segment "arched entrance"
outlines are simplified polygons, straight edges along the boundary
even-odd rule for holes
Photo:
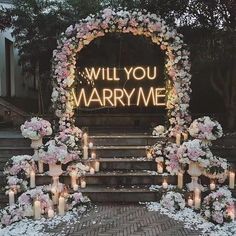
[[[184,131],[188,126],[191,119],[188,109],[190,99],[189,95],[191,91],[190,86],[190,81],[191,77],[190,72],[189,53],[186,46],[183,42],[182,35],[178,34],[175,29],[171,29],[165,24],[164,20],[160,19],[157,15],[144,12],[120,10],[115,10],[108,8],[102,11],[95,16],[93,15],[87,17],[74,26],[70,26],[61,36],[57,48],[54,52],[53,59],[53,70],[54,86],[52,95],[52,99],[56,115],[59,119],[59,128],[62,130],[73,125],[74,121],[74,109],[77,105],[73,95],[73,89],[75,78],[75,74],[76,56],[82,49],[96,38],[104,36],[108,33],[116,32],[125,33],[130,33],[134,35],[141,35],[151,39],[152,42],[159,45],[161,50],[165,51],[167,62],[165,66],[169,78],[170,88],[167,92],[166,97],[167,97],[166,106],[168,110],[168,115],[170,127],[170,135],[174,137],[176,133]]]

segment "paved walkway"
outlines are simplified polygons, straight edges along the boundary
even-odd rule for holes
[[[60,225],[55,231],[55,236],[59,234],[59,232],[67,236],[199,236],[198,232],[189,230],[184,228],[182,224],[156,212],[149,212],[145,207],[141,205],[128,205],[102,204],[98,205],[89,212],[84,215],[81,220],[74,224],[70,225]]]

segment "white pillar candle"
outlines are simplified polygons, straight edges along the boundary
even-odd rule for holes
[[[36,219],[40,219],[41,217],[41,205],[39,200],[35,200],[34,205],[34,218]]]
[[[91,158],[94,159],[96,159],[96,153],[94,152],[91,153]]]
[[[188,206],[191,207],[193,206],[193,199],[189,197],[188,200]]]
[[[201,198],[201,192],[200,188],[195,188],[194,191],[194,198]]]
[[[211,191],[215,190],[216,186],[217,185],[213,182],[211,182],[210,185],[210,189]]]
[[[83,159],[88,159],[88,148],[89,147],[85,146],[83,148]]]
[[[32,170],[30,173],[30,188],[35,188],[35,172]]]
[[[65,198],[62,196],[60,196],[59,199],[58,211],[59,215],[63,216],[65,213]]]
[[[90,174],[95,174],[95,169],[91,167],[90,170]]]
[[[54,216],[54,210],[51,208],[49,208],[48,213],[48,218],[53,218]]]
[[[88,135],[89,134],[85,133],[83,135],[83,142],[84,146],[88,146]]]
[[[179,147],[180,146],[181,140],[181,134],[176,134],[176,143]]]
[[[235,172],[230,171],[229,174],[229,187],[230,189],[234,189],[235,185]]]
[[[182,133],[184,141],[187,141],[188,137],[188,133]]]
[[[201,198],[197,197],[195,197],[194,200],[195,205],[195,209],[199,209],[201,205]]]
[[[163,189],[167,189],[168,188],[168,184],[166,180],[165,178],[162,184]]]
[[[73,185],[73,191],[78,191],[79,186],[80,185],[77,184]]]
[[[161,162],[157,162],[157,172],[161,174],[163,173],[163,163]]]
[[[73,170],[73,172],[72,170],[70,174],[71,178],[71,186],[73,189],[73,186],[77,184],[77,171]]]
[[[100,162],[99,161],[95,161],[94,167],[95,171],[95,172],[99,172],[100,166]]]
[[[179,189],[182,189],[183,187],[183,173],[179,172],[178,173],[178,183],[177,184]]]
[[[86,181],[85,180],[81,180],[81,188],[86,188]]]
[[[43,173],[44,172],[44,168],[43,163],[40,159],[38,162],[38,171],[39,173]]]
[[[58,190],[56,186],[54,186],[51,188],[52,196],[52,200],[54,205],[57,205],[58,203],[59,194]]]
[[[88,145],[90,149],[93,148],[93,143],[91,142],[90,141]]]
[[[13,190],[10,189],[8,193],[9,197],[9,203],[10,207],[12,204],[13,206],[15,202],[15,198],[14,194],[15,194]]]

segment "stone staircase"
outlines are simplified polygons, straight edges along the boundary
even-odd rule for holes
[[[94,201],[99,202],[124,202],[155,201],[160,197],[162,190],[158,191],[149,190],[151,185],[161,185],[164,178],[167,178],[168,184],[177,185],[177,176],[169,176],[166,177],[156,172],[156,162],[146,159],[146,146],[152,145],[159,139],[144,133],[112,134],[107,135],[94,133],[90,136],[90,140],[94,143],[93,151],[95,151],[100,162],[100,171],[94,174],[87,173],[85,177],[87,185],[86,189],[79,189]],[[30,147],[30,141],[24,138],[18,133],[0,132],[0,168],[1,178],[5,162],[13,155],[26,154],[32,154],[33,151]],[[212,149],[214,153],[226,158],[234,165],[236,162],[236,136],[232,137],[226,137],[214,143]],[[46,174],[39,174],[36,178],[37,185],[51,184],[51,177]],[[70,185],[70,177],[63,174],[60,178],[60,182]],[[2,191],[1,198],[1,202],[8,202]],[[187,183],[191,180],[187,174],[184,178]],[[208,183],[209,179],[203,178],[204,183]],[[5,182],[1,181],[3,187]]]

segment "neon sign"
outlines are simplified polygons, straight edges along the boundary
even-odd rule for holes
[[[85,67],[84,69],[79,72],[81,77],[85,79],[88,83],[94,86],[90,89],[80,86],[79,90],[78,92],[72,91],[73,98],[76,106],[81,107],[89,107],[93,106],[100,107],[105,107],[109,106],[116,107],[120,106],[124,107],[133,105],[134,106],[166,106],[165,102],[166,90],[164,86],[153,86],[153,85],[158,85],[157,81],[159,80],[158,72],[159,73],[157,66],[149,67],[151,66],[146,67],[139,66],[135,67],[125,67],[121,69],[115,68],[105,68],[101,67],[95,68],[94,67],[90,68]],[[152,86],[146,88],[146,83],[152,83]],[[129,86],[126,84],[129,83]]]

